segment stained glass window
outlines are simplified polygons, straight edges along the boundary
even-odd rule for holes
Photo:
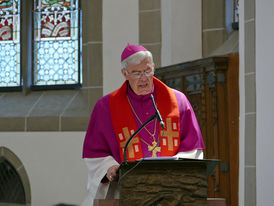
[[[81,61],[80,57],[81,49],[79,22],[79,0],[34,0],[34,41],[33,84],[38,86],[41,85],[60,85],[77,84],[81,83]]]
[[[0,0],[0,87],[16,87],[21,85],[20,76],[20,0]]]

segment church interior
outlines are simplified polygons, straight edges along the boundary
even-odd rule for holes
[[[272,124],[274,97],[271,84],[274,73],[272,68],[274,40],[272,23],[274,19],[273,12],[274,2],[263,0],[210,0],[136,0],[132,1],[120,0],[0,0],[0,206],[34,206],[81,205],[86,196],[87,170],[82,157],[82,146],[92,110],[98,99],[120,87],[123,82],[121,73],[120,56],[123,48],[129,43],[142,45],[152,52],[156,68],[155,76],[171,87],[183,92],[191,102],[199,123],[206,146],[203,158],[221,160],[214,172],[208,176],[208,198],[222,200],[222,204],[234,206],[267,206],[274,202],[272,192],[274,166],[268,162],[274,142],[273,138],[274,128]]]

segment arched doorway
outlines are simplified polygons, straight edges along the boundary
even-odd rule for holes
[[[12,151],[5,147],[0,147],[0,206],[18,206],[22,205],[26,206],[30,206],[31,200],[30,186],[29,179],[26,172],[25,168],[20,160]]]

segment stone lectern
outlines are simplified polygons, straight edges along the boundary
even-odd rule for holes
[[[203,206],[207,205],[207,176],[214,171],[215,167],[218,163],[218,160],[207,160],[185,159],[180,159],[176,160],[170,159],[154,159],[152,160],[145,160],[139,163],[139,161],[122,163],[119,170],[120,182],[119,181],[120,195],[119,206],[177,206],[181,205],[188,206]]]

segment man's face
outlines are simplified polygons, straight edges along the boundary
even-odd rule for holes
[[[126,80],[128,80],[131,87],[135,94],[140,95],[145,95],[150,93],[153,87],[153,86],[154,64],[150,64],[149,58],[145,58],[141,63],[136,65],[132,64],[128,64],[128,70],[122,69],[122,73],[124,76]]]

